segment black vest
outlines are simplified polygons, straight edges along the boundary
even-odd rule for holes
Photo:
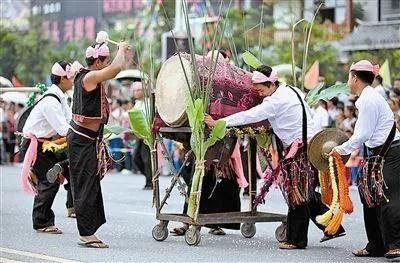
[[[106,123],[108,118],[108,114],[104,107],[104,105],[108,107],[107,99],[105,98],[105,94],[102,83],[98,83],[95,89],[89,92],[84,89],[83,79],[90,70],[86,69],[81,69],[77,74],[74,81],[74,92],[73,99],[72,112],[75,116],[82,117],[88,119],[103,119]],[[107,105],[102,104],[107,103]]]

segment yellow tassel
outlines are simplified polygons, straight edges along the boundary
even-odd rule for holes
[[[316,219],[317,223],[322,224],[320,225],[326,226],[328,225],[333,215],[333,213],[329,210],[322,215],[317,216]]]
[[[343,212],[344,211],[340,210],[332,217],[332,219],[329,223],[325,230],[325,233],[329,235],[333,235],[336,234],[340,226],[343,219]]]
[[[333,194],[333,199],[328,211],[326,212],[322,215],[316,217],[316,221],[320,224],[326,226],[328,225],[330,220],[331,220],[334,213],[338,208],[339,204],[338,199],[338,187],[336,181],[334,165],[334,159],[331,155],[329,158],[329,169]]]

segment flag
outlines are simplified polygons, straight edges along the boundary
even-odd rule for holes
[[[387,58],[380,68],[379,73],[380,76],[382,77],[383,81],[382,85],[385,87],[390,87],[391,85],[391,81],[389,65],[389,60],[388,62]]]
[[[317,86],[319,77],[319,62],[318,60],[314,62],[314,63],[309,70],[305,75],[304,80],[304,86],[309,90],[310,90]]]

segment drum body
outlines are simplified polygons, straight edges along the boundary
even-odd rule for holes
[[[195,81],[192,69],[192,64],[190,55],[186,54],[181,54],[182,64],[178,55],[169,58],[162,66],[157,79],[155,95],[155,100],[157,111],[161,118],[168,126],[175,127],[180,127],[187,121],[186,108],[186,101],[190,95],[189,88],[193,89]],[[209,114],[216,119],[222,118],[238,112],[246,110],[262,102],[262,98],[257,95],[252,89],[251,74],[239,68],[232,65],[220,55],[215,66],[214,79],[210,92],[210,97]],[[196,66],[200,76],[200,80],[205,87],[209,78],[211,78],[211,58],[203,56],[196,56]]]

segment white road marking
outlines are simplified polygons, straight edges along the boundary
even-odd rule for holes
[[[0,257],[0,263],[23,263],[23,261],[18,261],[2,257]]]
[[[155,213],[146,212],[136,211],[127,211],[127,213],[139,215],[154,216],[155,218]]]
[[[40,259],[49,261],[53,262],[66,263],[76,263],[80,261],[71,260],[57,257],[56,257],[40,254],[24,251],[11,249],[7,248],[0,247],[0,252],[11,254],[28,257]]]

